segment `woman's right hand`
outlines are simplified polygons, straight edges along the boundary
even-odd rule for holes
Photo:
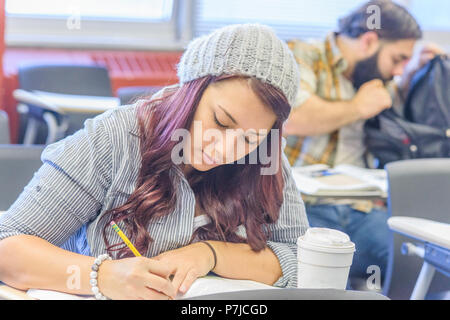
[[[136,300],[163,300],[174,299],[176,295],[176,291],[169,278],[173,271],[163,262],[143,257],[135,257],[116,260],[107,260],[102,263],[98,272],[98,286],[101,293],[107,297],[112,299],[127,300],[131,299]]]

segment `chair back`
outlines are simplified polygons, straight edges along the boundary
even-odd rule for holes
[[[267,289],[245,290],[219,293],[204,295],[188,298],[185,300],[389,300],[389,298],[380,294],[373,292],[356,291],[348,290],[326,289],[299,289],[295,288],[279,289],[273,288],[275,289]]]
[[[10,143],[9,128],[8,116],[6,112],[2,110],[0,110],[0,144],[8,144]]]
[[[44,150],[44,146],[5,145],[0,145],[0,211],[6,211],[14,202],[32,178],[34,173],[39,169],[42,164],[40,157],[43,150]]]
[[[103,66],[91,65],[55,64],[42,64],[38,65],[30,64],[19,66],[18,71],[19,88],[30,91],[35,90],[64,94],[113,97],[114,96],[111,84],[111,80],[107,69]],[[42,109],[34,106],[28,106],[28,114],[21,114],[20,118],[19,143],[23,143],[26,128],[28,121],[28,117],[32,116],[42,122],[37,131],[36,140],[32,143],[39,144],[44,144],[47,136],[47,129],[42,120]],[[85,120],[94,116],[91,114],[80,114],[70,114],[70,123],[65,135],[70,135],[82,127]],[[58,115],[55,115],[58,120]]]
[[[391,216],[404,216],[428,219],[445,223],[450,223],[450,158],[438,158],[434,159],[419,159],[398,161],[389,163],[385,167],[388,173],[389,191],[388,205]],[[392,274],[389,289],[389,296],[393,299],[409,299],[421,268],[423,260],[418,257],[401,255],[401,247],[404,242],[415,242],[410,238],[394,232],[390,255],[389,270]],[[450,289],[450,279],[437,272],[428,292],[433,293]]]
[[[112,97],[113,93],[109,76],[108,71],[105,67],[92,65],[79,65],[55,64],[53,65],[30,65],[20,66],[18,70],[19,88],[30,91],[37,90],[65,94],[92,96],[105,96]]]

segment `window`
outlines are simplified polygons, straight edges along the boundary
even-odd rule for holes
[[[194,9],[195,14],[194,21],[194,34],[197,36],[207,33],[217,28],[234,23],[262,23],[272,26],[276,31],[278,36],[286,40],[293,38],[301,38],[305,39],[322,37],[336,26],[338,18],[344,15],[365,1],[358,0],[322,0],[318,1],[304,0],[280,0],[276,1],[270,0],[229,0],[225,1],[197,0]]]
[[[409,7],[412,13],[417,19],[421,25],[424,30],[433,31],[450,31],[450,21],[449,17],[450,9],[450,1],[446,0],[429,0],[425,1],[421,0],[410,0]]]
[[[368,0],[187,0],[25,0],[6,0],[7,19],[5,36],[7,45],[28,46],[89,47],[145,49],[183,49],[193,36],[199,36],[226,25],[236,23],[261,23],[271,25],[280,37],[286,40],[294,38],[306,39],[324,37],[326,33],[335,28],[338,19]],[[450,49],[450,20],[447,15],[450,10],[450,0],[394,0],[409,9],[418,20],[425,32],[425,40],[439,43]]]
[[[191,38],[190,20],[191,0],[59,0],[6,0],[6,11],[7,17],[5,38],[8,45],[13,46],[37,46],[123,48],[146,49],[181,49]]]
[[[450,1],[446,0],[409,0],[406,4],[421,26],[424,32],[424,42],[432,42],[437,44],[447,52],[450,52],[450,19],[448,18],[450,10]]]
[[[196,0],[194,5],[193,32],[195,36],[199,36],[226,25],[236,23],[260,23],[272,26],[279,37],[286,40],[296,38],[304,40],[322,38],[330,31],[336,27],[337,20],[368,0],[234,0],[221,1],[217,0]],[[446,0],[394,0],[399,4],[405,6],[417,19],[424,31],[424,41],[437,43],[446,50],[450,51],[450,20],[448,16],[450,9],[450,1]]]
[[[140,19],[150,21],[168,21],[171,17],[173,6],[173,0],[129,0],[125,1],[121,0],[89,0],[67,1],[42,0],[38,1],[32,0],[10,0],[6,2],[6,12],[10,15],[15,15],[67,17],[73,15],[78,15],[88,18],[128,19],[133,20]]]

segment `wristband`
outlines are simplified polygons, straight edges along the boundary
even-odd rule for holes
[[[103,261],[107,260],[111,260],[111,257],[107,254],[103,254],[99,256],[94,260],[94,263],[91,268],[92,270],[90,273],[90,283],[92,287],[91,289],[97,300],[107,300],[107,296],[106,298],[99,290],[97,276],[98,278],[98,272],[99,268]]]

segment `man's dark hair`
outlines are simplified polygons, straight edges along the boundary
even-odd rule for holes
[[[338,23],[338,33],[345,35],[352,38],[357,38],[361,35],[367,32],[372,31],[376,33],[380,39],[391,41],[406,39],[418,39],[422,38],[422,31],[416,19],[403,7],[389,0],[372,0],[358,8],[347,16],[340,19]],[[375,13],[367,8],[374,5],[379,8],[380,18],[380,28],[373,28],[368,22],[369,18]]]

